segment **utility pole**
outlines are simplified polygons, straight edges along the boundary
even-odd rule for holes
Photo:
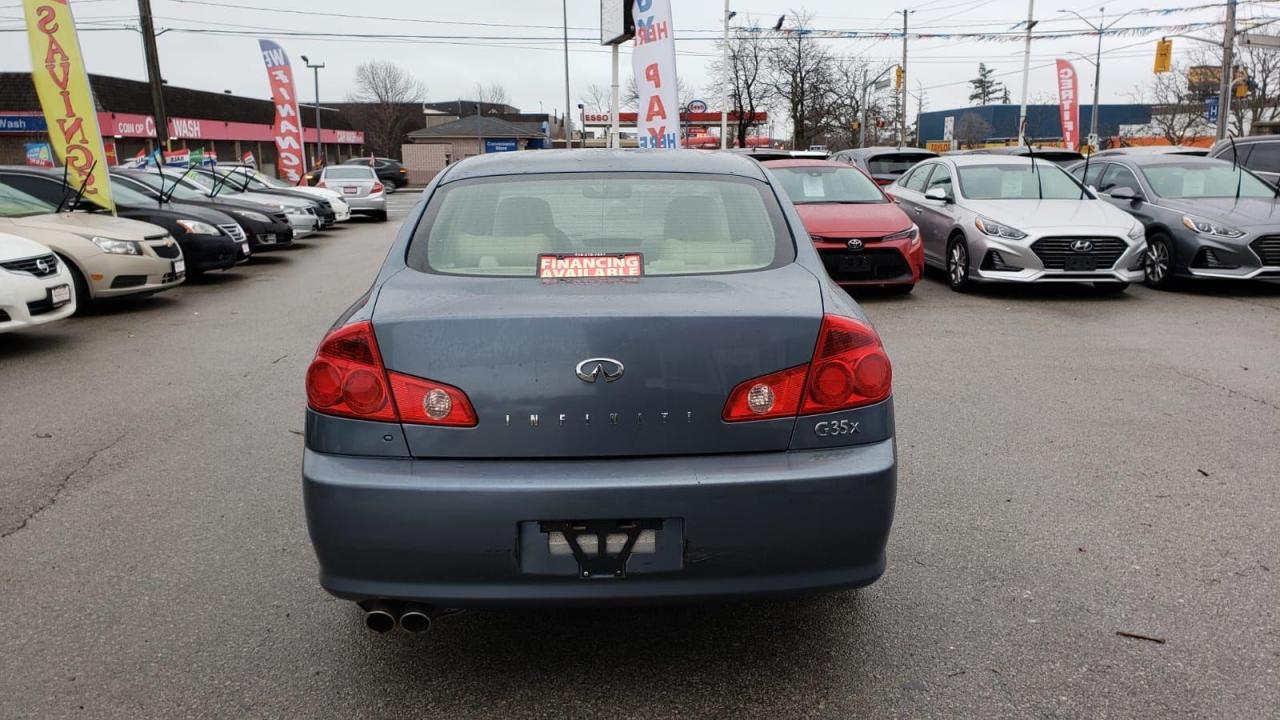
[[[724,6],[722,44],[722,62],[725,74],[725,87],[722,99],[722,105],[720,121],[720,149],[725,150],[727,146],[727,117],[730,94],[730,79],[733,74],[729,64],[730,60],[729,45],[729,23],[734,14],[730,9],[730,0],[725,0]]]
[[[906,118],[908,102],[908,84],[907,71],[908,49],[908,17],[913,11],[905,9],[900,11],[903,17],[903,31],[901,87],[901,101],[899,107],[900,111],[899,134],[898,146],[900,147],[905,144],[906,136]]]
[[[1228,0],[1226,12],[1223,44],[1222,65],[1218,103],[1218,114],[1216,132],[1216,139],[1221,140],[1227,136],[1228,119],[1233,88],[1233,54],[1235,38],[1236,0]]]
[[[158,146],[167,150],[169,146],[167,115],[164,108],[163,87],[150,0],[138,0],[145,56],[152,100]]]
[[[1096,151],[1100,143],[1098,136],[1100,109],[1100,72],[1102,43],[1105,33],[1134,11],[1124,13],[1115,19],[1109,25],[1105,21],[1105,8],[1100,8],[1101,17],[1097,26],[1077,12],[1070,10],[1059,10],[1058,12],[1074,15],[1097,33],[1098,37],[1095,59],[1091,61],[1095,66],[1095,75],[1093,105],[1090,127],[1089,145]],[[1089,62],[1088,56],[1076,54],[1080,57]]]
[[[1027,114],[1031,46],[1033,29],[1036,24],[1034,17],[1034,0],[1029,0],[1028,16],[1026,30],[1022,76],[1022,84],[1018,130],[1019,144],[1025,146],[1029,144],[1026,140],[1025,133]]]
[[[572,106],[570,99],[569,53],[567,23],[567,0],[562,0],[563,36],[564,76],[566,111],[564,117],[566,149],[572,149],[573,145],[572,141],[573,127],[571,116]]]
[[[306,56],[302,54],[301,58],[309,69],[313,69],[314,73],[315,103],[315,122],[317,141],[317,156],[312,168],[324,164],[325,153],[321,133],[321,112],[318,77],[319,70],[325,68],[325,63],[312,64]]]

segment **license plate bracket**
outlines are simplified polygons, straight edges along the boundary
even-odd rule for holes
[[[71,298],[71,293],[70,286],[64,284],[49,288],[48,293],[48,300],[55,309],[63,306],[70,302]]]
[[[1064,259],[1064,270],[1072,272],[1089,272],[1096,271],[1096,260],[1092,256],[1086,255],[1067,255]]]
[[[683,569],[684,543],[683,520],[678,518],[623,520],[527,521],[519,523],[519,560],[521,573],[542,575],[575,576],[582,580],[621,579],[633,574],[676,571]]]
[[[863,254],[859,253],[839,256],[838,268],[841,273],[856,273],[867,272],[870,268],[870,258]]]

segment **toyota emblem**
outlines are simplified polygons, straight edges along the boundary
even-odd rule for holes
[[[858,251],[862,250],[864,248],[864,244],[863,240],[856,238],[847,240],[847,246],[849,250]]]
[[[1085,239],[1079,239],[1073,241],[1070,246],[1072,250],[1078,253],[1085,253],[1089,252],[1093,249],[1093,245],[1092,241]]]
[[[36,267],[38,271],[42,274],[48,274],[50,270],[49,264],[45,258],[38,258],[35,262]]]
[[[586,383],[595,383],[602,375],[606,383],[611,383],[621,378],[625,370],[624,366],[620,361],[610,358],[590,358],[577,364],[575,371],[578,378]]]

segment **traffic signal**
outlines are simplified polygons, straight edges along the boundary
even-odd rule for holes
[[[1249,95],[1250,89],[1248,81],[1244,82],[1239,82],[1234,85],[1234,96],[1237,98],[1244,98]]]
[[[853,120],[850,124],[851,129],[854,133],[861,131],[861,122],[858,120]]]
[[[1156,54],[1154,64],[1154,73],[1161,73],[1170,72],[1172,67],[1172,39],[1164,38],[1157,42]]]
[[[904,78],[905,74],[903,66],[899,65],[895,67],[895,89],[902,89],[904,82]]]

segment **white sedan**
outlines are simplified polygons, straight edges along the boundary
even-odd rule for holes
[[[0,333],[16,330],[60,320],[72,314],[76,308],[74,282],[66,267],[50,249],[38,243],[15,235],[0,233]]]

